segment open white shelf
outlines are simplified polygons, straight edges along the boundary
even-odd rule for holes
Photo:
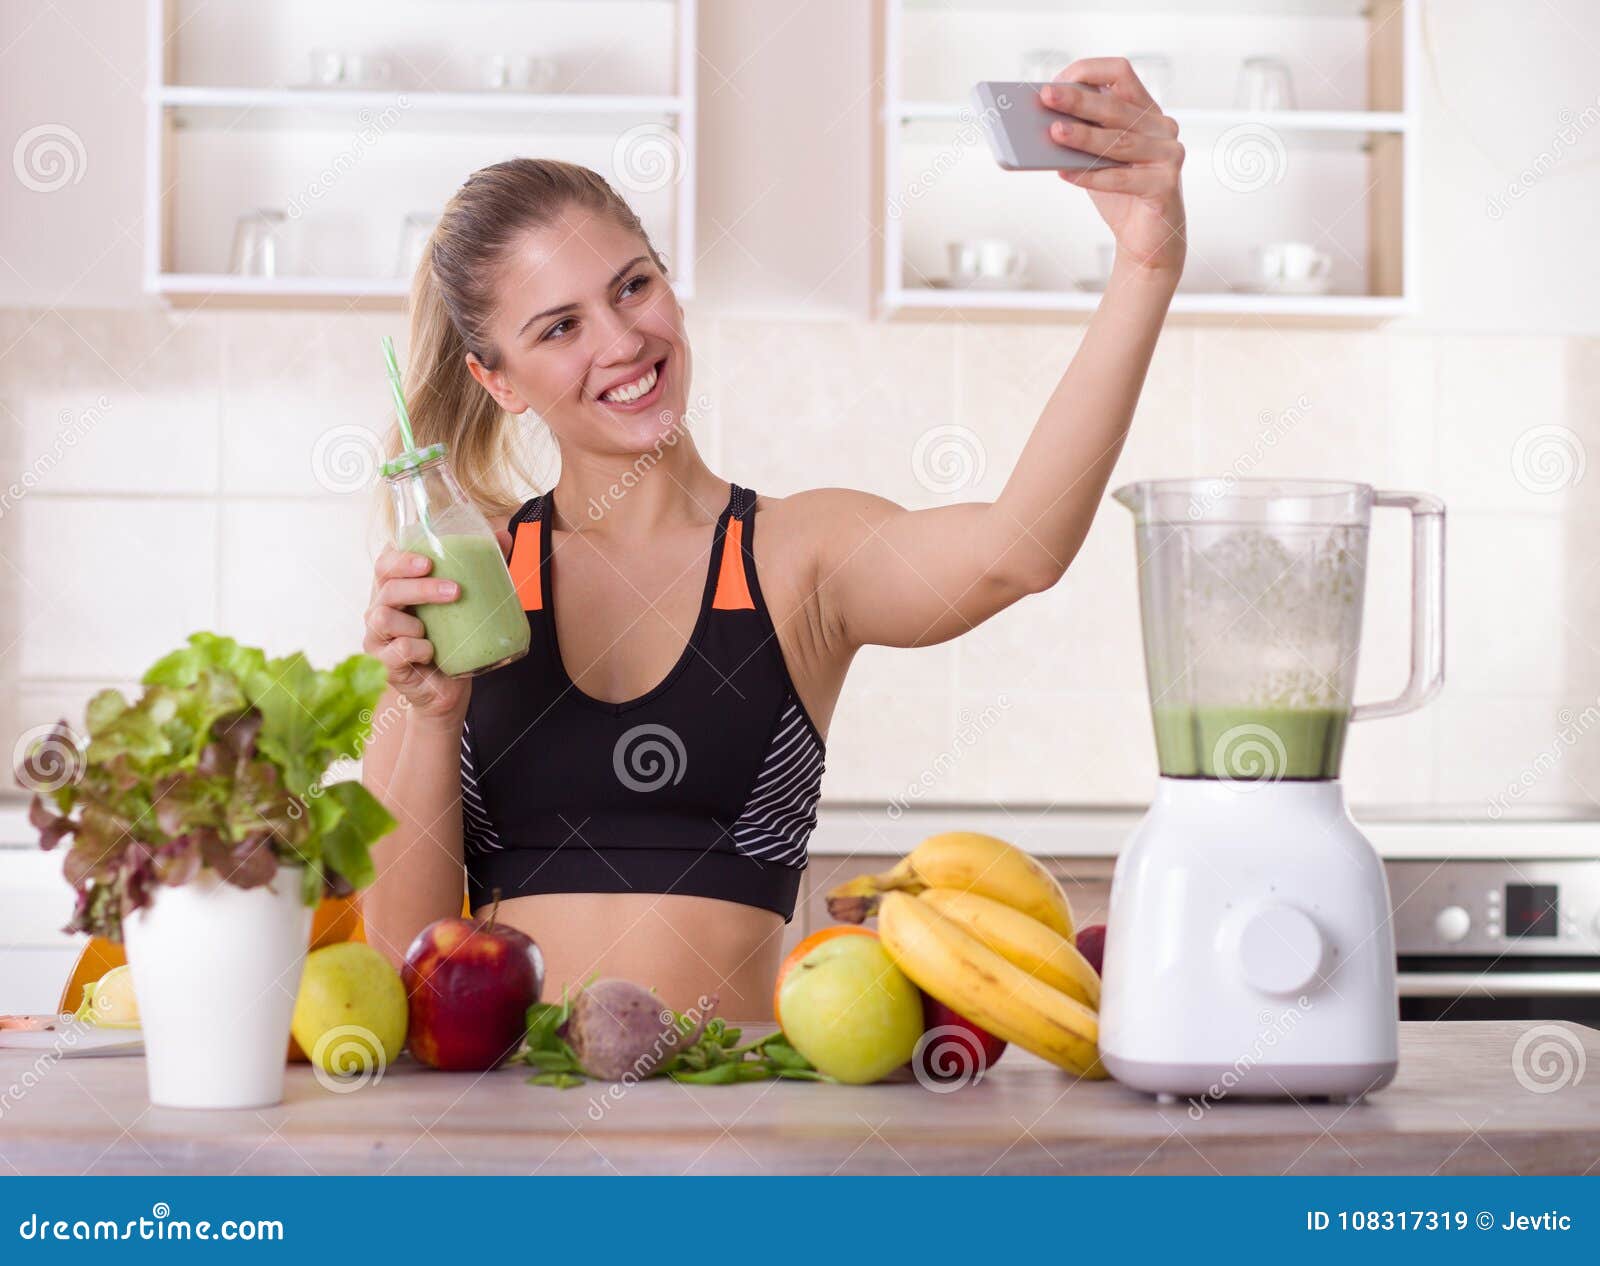
[[[1173,85],[1162,105],[1178,121],[1187,152],[1185,189],[1190,221],[1188,267],[1171,309],[1174,315],[1380,321],[1415,310],[1421,5],[1406,0],[882,0],[875,184],[879,312],[889,316],[958,312],[1054,314],[1080,319],[1099,307],[1100,290],[1079,286],[1099,274],[1099,252],[1112,238],[1085,198],[1047,173],[1004,173],[990,157],[968,90],[978,79],[1017,80],[1024,50],[1055,48],[1075,56],[1160,54],[1173,66]],[[1248,287],[1252,248],[1274,242],[1309,242],[1333,257],[1333,283],[1324,294],[1261,293]],[[947,243],[980,238],[1010,241],[1027,259],[1028,285],[1003,291],[943,285]],[[1299,108],[1264,111],[1232,108],[1240,60],[1253,55],[1275,56],[1292,67]]]
[[[1329,111],[1307,110],[1255,111],[1227,109],[1193,109],[1175,108],[1168,112],[1183,129],[1212,129],[1254,124],[1288,133],[1303,132],[1364,134],[1371,133],[1407,133],[1414,121],[1405,113],[1393,111]],[[964,120],[975,116],[974,106],[964,103],[921,101],[904,101],[890,104],[886,109],[888,117],[906,121]]]
[[[319,0],[146,0],[150,64],[145,96],[147,128],[144,284],[147,291],[177,297],[283,302],[339,298],[400,301],[409,293],[411,277],[396,275],[402,218],[436,212],[472,170],[517,155],[558,158],[592,167],[613,181],[669,260],[675,289],[685,300],[693,295],[695,250],[697,0],[348,0],[330,6]],[[227,270],[235,221],[261,207],[286,210],[284,263],[277,277],[241,276]],[[478,62],[504,52],[554,57],[558,92],[474,88]],[[304,86],[314,49],[384,57],[396,73],[380,87]],[[667,161],[672,178],[657,180],[653,170],[628,180],[619,163]]]

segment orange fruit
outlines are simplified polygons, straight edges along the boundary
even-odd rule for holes
[[[784,980],[791,968],[819,945],[838,936],[856,934],[877,937],[876,931],[859,925],[839,923],[831,925],[811,934],[796,945],[781,963],[775,982],[773,996],[773,1015],[781,1029],[782,1025],[779,1004],[779,997]]]

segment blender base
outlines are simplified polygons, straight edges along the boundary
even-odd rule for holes
[[[1196,1099],[1358,1097],[1390,1083],[1398,1065],[1398,1009],[1391,914],[1386,876],[1377,853],[1349,817],[1338,781],[1255,783],[1162,777],[1153,804],[1116,862],[1107,925],[1100,1028],[1101,1059],[1112,1076],[1138,1091]]]
[[[1159,1064],[1120,1059],[1102,1051],[1102,1063],[1118,1082],[1172,1103],[1181,1098],[1204,1102],[1232,1098],[1342,1099],[1353,1102],[1390,1084],[1398,1068],[1398,1060],[1372,1064],[1255,1064],[1242,1071],[1233,1064]]]

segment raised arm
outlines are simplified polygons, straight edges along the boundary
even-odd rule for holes
[[[807,494],[809,521],[820,524],[817,587],[825,617],[848,644],[926,645],[959,635],[1023,596],[1056,584],[1084,541],[1122,446],[1185,256],[1185,223],[1179,178],[1183,157],[1176,124],[1159,109],[1123,59],[1090,59],[1067,66],[1045,97],[1046,105],[1089,122],[1057,122],[1055,140],[1123,161],[1126,167],[1060,173],[1062,179],[1085,188],[1117,239],[1116,261],[1104,295],[1076,354],[1045,406],[1005,488],[995,501],[912,511],[870,494],[833,489]],[[1103,92],[1070,87],[1067,81],[1103,85]]]

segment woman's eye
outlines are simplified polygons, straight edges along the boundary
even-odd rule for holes
[[[628,280],[624,287],[624,295],[638,292],[633,288],[641,289],[649,284],[649,279],[647,275],[642,274]]]
[[[544,338],[549,338],[557,335],[563,328],[571,323],[571,318],[560,321],[545,332]]]

